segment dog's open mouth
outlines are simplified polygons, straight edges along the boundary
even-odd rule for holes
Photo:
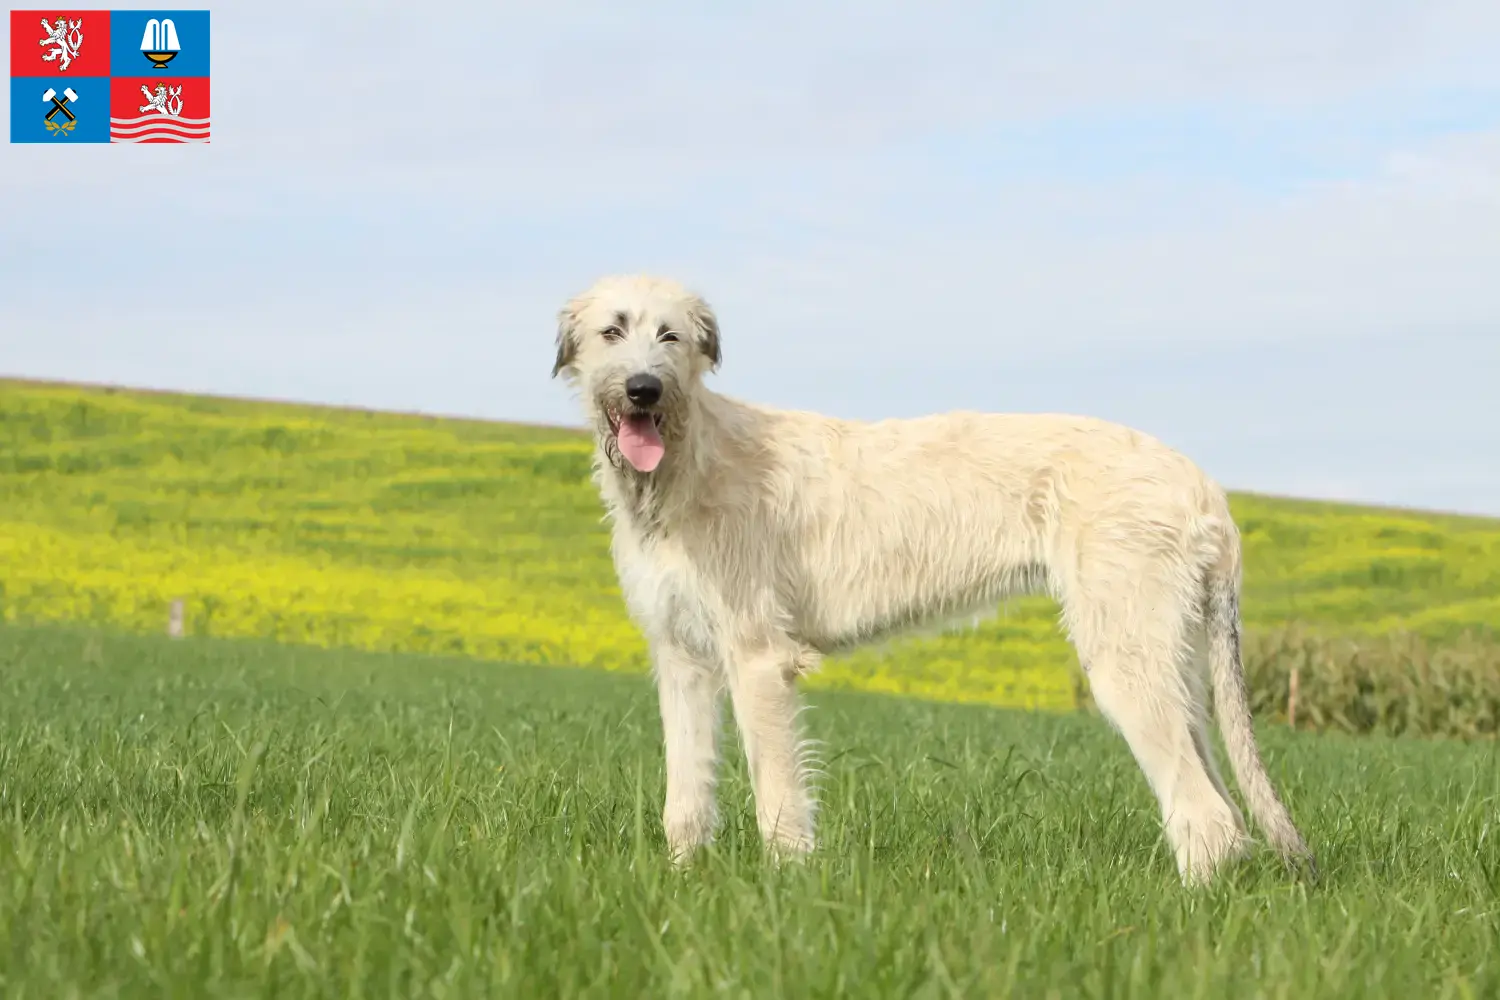
[[[645,412],[623,413],[616,411],[605,411],[622,456],[637,471],[649,473],[658,466],[665,453],[665,448],[659,432],[660,415]]]

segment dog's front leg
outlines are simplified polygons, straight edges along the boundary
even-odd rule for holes
[[[730,657],[728,677],[735,716],[744,746],[756,804],[758,827],[767,846],[777,855],[799,856],[813,849],[815,805],[808,784],[806,768],[796,726],[798,703],[794,681],[798,671],[795,654],[763,649]]]
[[[664,830],[673,862],[683,864],[697,847],[712,840],[717,822],[715,792],[722,679],[718,670],[674,646],[663,644],[653,650],[664,736],[666,773],[666,799],[663,814]]]

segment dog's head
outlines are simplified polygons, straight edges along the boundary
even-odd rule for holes
[[[718,322],[707,302],[671,280],[644,276],[605,277],[567,303],[559,313],[554,377],[560,374],[578,388],[604,448],[644,474],[654,470],[681,429],[685,402],[704,374],[717,368],[721,358]]]

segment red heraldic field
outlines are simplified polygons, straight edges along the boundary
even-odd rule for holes
[[[109,11],[12,10],[10,14],[11,77],[53,77],[57,78],[108,77],[111,71],[111,20]]]
[[[113,77],[110,82],[110,142],[208,142],[210,127],[210,81],[208,77]]]

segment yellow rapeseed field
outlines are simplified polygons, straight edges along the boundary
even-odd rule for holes
[[[171,600],[184,600],[188,632],[384,650],[441,651],[509,661],[644,671],[645,645],[624,614],[608,555],[606,526],[588,475],[589,444],[567,430],[198,397],[0,381],[0,611],[6,620],[83,620],[146,632],[164,629]],[[1237,495],[1233,503],[1248,545],[1245,614],[1252,627],[1289,623],[1339,632],[1414,631],[1437,641],[1500,622],[1500,522]],[[972,631],[906,639],[829,660],[813,684],[1034,707],[1072,705],[1074,657],[1057,633],[1052,602],[1027,598]]]

